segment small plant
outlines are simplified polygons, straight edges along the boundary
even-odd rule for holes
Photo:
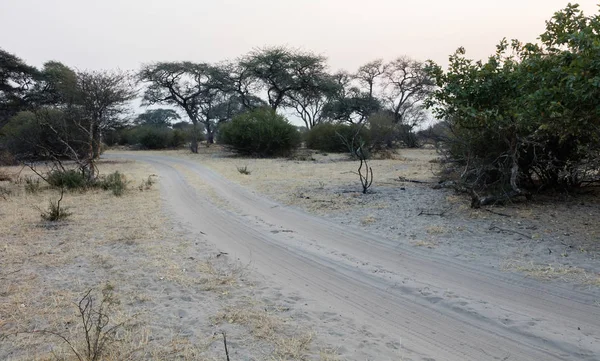
[[[336,133],[341,142],[345,144],[350,153],[358,159],[360,163],[357,173],[359,176],[362,187],[362,193],[366,195],[373,182],[373,174],[372,169],[368,164],[368,160],[370,156],[369,152],[365,149],[367,144],[361,139],[361,132],[365,124],[363,123],[357,128],[356,128],[351,138],[346,137],[344,134]]]
[[[155,183],[153,179],[151,174],[146,180],[142,180],[141,184],[138,187],[139,190],[142,191],[148,190],[152,188],[153,184]]]
[[[358,169],[358,173],[363,190],[363,194],[367,193],[373,182],[373,175],[372,168],[368,164],[368,160],[367,162],[368,157],[363,150],[364,144],[360,144],[362,145],[355,150],[355,154],[360,161],[360,165]]]
[[[64,196],[64,189],[61,189],[61,195],[57,202],[53,202],[51,199],[49,202],[49,206],[47,211],[42,211],[41,216],[43,220],[51,222],[56,222],[64,220],[73,214],[69,212],[68,213],[67,208],[61,208],[61,202]]]
[[[241,174],[247,175],[251,175],[252,172],[248,169],[248,166],[243,166],[245,167],[237,167],[238,172]]]
[[[127,186],[127,182],[125,176],[116,170],[115,172],[108,175],[99,181],[99,186],[104,190],[111,190],[114,195],[119,197],[123,195],[126,190]]]
[[[36,194],[40,191],[41,187],[41,183],[39,178],[27,177],[23,179],[25,183],[25,190],[27,193]]]
[[[67,345],[74,356],[80,361],[97,361],[102,360],[104,355],[108,353],[110,346],[117,342],[116,335],[119,330],[124,327],[125,322],[114,324],[111,320],[109,316],[113,309],[119,302],[113,295],[114,287],[108,283],[102,291],[102,298],[97,307],[91,289],[81,298],[77,305],[78,314],[80,321],[79,326],[83,328],[82,333],[83,343],[80,347],[78,340],[73,340],[68,338],[60,332],[49,330],[38,330],[32,332],[34,333],[46,334],[55,336],[59,338]]]
[[[88,187],[88,182],[84,174],[79,171],[74,169],[66,170],[60,170],[56,169],[51,171],[46,175],[45,179],[50,186],[57,188],[73,190],[74,189],[84,189]]]

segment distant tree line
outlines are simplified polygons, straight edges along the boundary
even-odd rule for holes
[[[264,108],[284,114],[293,113],[304,122],[306,131],[324,123],[365,124],[374,115],[385,119],[394,130],[395,138],[386,144],[401,143],[407,146],[417,146],[414,129],[426,119],[423,102],[433,88],[433,82],[425,73],[423,63],[405,57],[386,63],[379,59],[362,66],[354,73],[329,71],[325,57],[310,52],[283,47],[268,47],[255,50],[234,60],[215,64],[186,62],[159,62],[144,66],[135,74],[122,71],[78,71],[56,61],[46,62],[41,69],[30,66],[13,54],[0,49],[0,151],[13,154],[17,159],[73,159],[93,178],[95,173],[94,161],[101,153],[103,144],[115,145],[120,144],[152,149],[190,145],[191,152],[197,152],[199,142],[205,139],[208,145],[213,143],[221,125],[244,113]],[[136,116],[132,115],[129,102],[142,95],[144,105],[157,107]],[[144,85],[142,92],[138,92],[138,84]]]
[[[433,89],[433,82],[425,72],[423,63],[404,57],[388,63],[377,60],[360,67],[356,73],[352,74],[346,72],[330,73],[324,57],[310,52],[281,47],[269,47],[253,51],[235,60],[216,64],[184,62],[160,62],[144,66],[137,76],[148,85],[144,95],[144,102],[149,105],[161,104],[176,107],[185,113],[194,126],[203,126],[208,143],[212,143],[221,123],[229,121],[236,115],[265,106],[276,112],[284,110],[293,113],[303,121],[307,131],[322,123],[343,123],[356,124],[366,122],[370,116],[379,113],[385,114],[399,130],[400,139],[406,146],[417,146],[414,129],[427,118],[422,102]],[[197,153],[197,139],[192,139],[191,150]]]

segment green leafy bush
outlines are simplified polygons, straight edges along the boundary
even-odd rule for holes
[[[598,171],[600,164],[600,15],[586,17],[577,6],[569,4],[565,9],[556,13],[552,19],[546,22],[546,32],[541,35],[538,44],[523,44],[515,40],[510,43],[504,39],[497,47],[497,52],[485,62],[468,60],[462,47],[451,57],[447,72],[430,62],[428,71],[438,87],[428,104],[439,118],[447,121],[449,134],[444,141],[449,160],[446,164],[467,189],[489,193],[512,196],[521,195],[530,196],[530,192],[545,189],[567,189],[600,182]]]
[[[169,129],[164,129],[152,127],[143,127],[139,129],[138,140],[139,144],[145,149],[149,149],[153,150],[158,149],[164,149],[169,147],[170,133]]]
[[[229,147],[239,154],[261,156],[285,156],[290,154],[300,145],[300,136],[296,128],[292,125],[282,116],[270,109],[262,108],[250,112],[244,113],[234,117],[232,121],[222,125],[219,131],[219,142]]]
[[[57,188],[62,188],[71,190],[78,189],[83,189],[88,187],[89,185],[87,180],[83,173],[77,170],[72,169],[68,170],[54,170],[49,172],[46,176],[46,180],[50,186]]]
[[[370,149],[373,151],[381,151],[385,149],[392,149],[397,146],[398,141],[400,140],[401,126],[394,123],[394,118],[390,115],[383,113],[376,113],[369,117],[368,122],[368,128],[369,138],[371,142]]]
[[[353,148],[357,148],[362,140],[367,148],[370,146],[370,136],[367,129],[362,128],[355,139],[354,136],[356,133],[358,125],[342,124],[324,123],[315,126],[306,133],[305,138],[307,148],[327,152],[350,152],[349,143]],[[353,137],[355,143],[352,144]]]
[[[127,187],[127,183],[126,179],[124,175],[117,171],[104,177],[97,182],[97,185],[104,190],[111,190],[114,195],[118,197],[122,195],[126,191]]]
[[[192,126],[174,129],[163,127],[141,126],[137,126],[132,128],[124,129],[118,131],[117,135],[111,135],[111,143],[115,144],[134,146],[143,149],[149,149],[153,150],[160,149],[177,148],[182,147],[185,143],[190,141],[193,129]],[[202,135],[200,135],[199,140],[203,140]]]

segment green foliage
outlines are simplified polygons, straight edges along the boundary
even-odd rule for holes
[[[450,59],[450,65],[446,72],[433,63],[429,64],[428,71],[439,87],[428,103],[440,118],[447,120],[453,136],[447,144],[451,159],[462,167],[462,180],[473,187],[505,192],[509,190],[521,195],[523,188],[536,188],[544,187],[561,188],[579,186],[595,179],[593,169],[597,168],[600,158],[600,32],[600,16],[585,17],[576,5],[569,5],[547,22],[540,44],[522,44],[515,40],[510,43],[504,39],[498,46],[496,53],[485,62],[475,62],[466,58],[464,49],[459,49]]]
[[[368,129],[369,139],[371,140],[370,149],[373,151],[380,151],[386,149],[391,149],[397,146],[397,143],[400,138],[400,127],[403,125],[396,124],[392,115],[386,113],[380,112],[369,117],[368,122]]]
[[[72,169],[66,170],[60,170],[56,169],[48,172],[46,176],[46,180],[50,186],[57,188],[64,189],[74,190],[79,189],[83,189],[87,188],[90,184],[85,176],[81,171]]]
[[[334,98],[324,105],[323,110],[323,118],[330,119],[336,121],[358,123],[363,121],[368,118],[371,114],[378,112],[382,109],[381,101],[367,93],[361,92],[357,89],[351,89],[351,91],[343,96],[339,96]]]
[[[358,125],[347,124],[341,123],[337,124],[331,123],[324,123],[317,125],[308,131],[305,136],[306,143],[306,147],[311,149],[328,152],[338,152],[342,153],[351,151],[348,146],[347,142],[352,143],[352,139],[354,138],[354,142],[353,149],[357,148],[360,144],[360,139],[364,142],[367,148],[370,146],[370,136],[368,130],[363,127],[359,132],[358,136],[354,137],[357,131]]]
[[[277,110],[280,106],[285,106],[286,102],[298,105],[297,100],[301,97],[314,95],[322,92],[327,86],[326,60],[323,56],[284,47],[269,47],[253,51],[242,58],[240,65],[261,88],[266,91],[269,105],[273,110]]]
[[[149,149],[154,150],[159,149],[178,148],[182,146],[191,139],[193,130],[192,126],[188,127],[174,129],[168,128],[162,128],[154,126],[136,126],[136,127],[120,130],[113,136],[117,138],[112,141],[121,145],[126,145],[138,147],[142,149]],[[197,139],[202,140],[203,138],[202,134],[197,134]]]
[[[71,121],[78,116],[77,111],[69,111],[50,108],[40,108],[34,111],[21,112],[10,119],[2,130],[3,135],[0,139],[0,148],[4,148],[17,159],[29,161],[53,159],[54,157],[65,158],[73,151],[80,157],[86,154],[88,148],[85,144],[86,135]],[[52,129],[60,130],[63,140],[68,140],[71,149],[66,149],[65,145]]]
[[[170,127],[173,121],[180,119],[180,116],[175,111],[171,109],[166,109],[160,108],[158,109],[151,109],[141,114],[139,114],[135,121],[136,124],[140,125],[157,127],[162,128],[166,128]]]
[[[124,175],[117,171],[113,173],[94,179],[90,179],[87,177],[79,170],[72,169],[62,170],[56,170],[48,172],[44,178],[51,187],[70,190],[84,190],[94,188],[99,188],[105,190],[110,190],[116,196],[121,196],[127,190],[127,181]]]
[[[104,190],[111,190],[113,194],[118,197],[123,195],[127,188],[127,182],[125,176],[116,170],[115,172],[107,175],[103,177],[98,181],[97,180],[96,186],[98,186]]]
[[[138,129],[138,135],[137,133],[139,144],[145,149],[163,149],[168,148],[170,141],[170,133],[168,130],[160,129],[152,127],[145,127]]]
[[[238,115],[230,122],[223,124],[220,129],[219,135],[219,139],[221,143],[226,145],[238,153],[244,155],[267,156],[265,157],[290,155],[300,144],[300,136],[296,128],[287,121],[283,116],[279,115],[273,110],[266,108],[259,108],[259,109]]]
[[[18,113],[29,109],[34,105],[38,89],[30,85],[40,78],[40,72],[35,68],[28,65],[16,56],[0,49],[0,128],[13,116]]]

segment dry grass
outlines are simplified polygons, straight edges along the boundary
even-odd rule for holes
[[[416,247],[422,247],[430,249],[434,249],[438,247],[438,244],[433,242],[427,241],[417,240],[419,241],[412,242],[412,245]]]
[[[557,280],[572,282],[596,287],[600,287],[600,274],[591,273],[581,268],[573,266],[557,265],[545,265],[535,264],[532,262],[527,263],[522,261],[514,260],[510,260],[502,263],[502,269],[505,271],[517,271],[525,274],[533,278],[546,281]]]
[[[370,225],[376,222],[377,220],[374,216],[370,215],[361,219],[361,224],[364,226]]]
[[[115,197],[108,191],[67,192],[62,203],[74,213],[65,223],[53,224],[43,222],[36,207],[46,206],[49,198],[56,198],[57,192],[42,183],[38,192],[27,192],[25,179],[37,177],[26,169],[1,185],[10,193],[5,200],[0,199],[0,295],[0,358],[7,357],[11,360],[70,360],[76,358],[67,345],[55,336],[32,331],[57,330],[80,348],[82,333],[73,307],[87,289],[98,289],[108,281],[115,286],[115,292],[121,301],[111,316],[115,322],[127,321],[118,334],[118,342],[107,348],[102,360],[162,360],[169,359],[192,360],[221,360],[224,356],[221,339],[215,337],[209,320],[222,306],[246,297],[252,284],[245,279],[246,268],[229,262],[223,257],[212,255],[198,245],[197,239],[177,230],[162,212],[162,202],[159,191],[147,178],[155,172],[152,167],[140,163],[111,161],[98,164],[102,175],[119,170],[130,180],[128,191],[121,197]],[[281,322],[276,309],[271,312],[257,310],[247,315],[237,315],[235,325],[251,336],[236,338],[237,350],[250,355],[256,351],[253,345],[256,334],[273,349],[272,357],[276,359],[303,359],[307,353],[308,333],[293,333],[286,328],[291,321]],[[202,306],[186,302],[173,307],[200,307],[204,325],[192,325],[179,318],[164,320],[168,314],[155,312],[157,303],[174,302],[168,293],[181,289],[183,295],[200,295]],[[188,171],[187,177],[195,180],[200,193],[220,199]],[[6,173],[17,174],[22,168],[0,168]],[[181,336],[182,330],[193,331],[194,336]]]
[[[319,354],[319,359],[322,361],[340,361],[339,355],[337,350],[335,349],[322,349]]]
[[[265,341],[273,346],[272,352],[270,352],[270,358],[276,360],[306,360],[309,356],[310,346],[313,339],[313,334],[307,331],[300,330],[292,325],[293,321],[279,316],[274,312],[270,312],[264,304],[249,301],[226,307],[213,318],[214,325],[219,325],[223,323],[232,324],[237,324],[246,327],[248,331],[256,340]]]
[[[448,231],[445,227],[439,226],[430,226],[426,228],[426,232],[431,235],[439,235],[447,233]]]
[[[57,337],[39,333],[35,330],[60,330],[61,334],[79,344],[81,331],[73,317],[73,305],[86,289],[98,287],[107,280],[113,280],[121,287],[125,280],[109,271],[118,261],[110,255],[101,253],[100,248],[107,244],[115,244],[126,238],[137,240],[152,240],[157,227],[161,225],[159,208],[160,202],[157,196],[142,196],[136,192],[127,197],[117,198],[107,192],[95,190],[86,193],[76,192],[66,193],[62,204],[69,207],[74,214],[68,221],[58,225],[42,222],[38,208],[45,206],[49,198],[55,198],[57,191],[41,184],[38,195],[26,191],[24,179],[37,177],[26,169],[7,186],[12,194],[0,206],[0,232],[3,236],[0,241],[1,284],[0,289],[3,299],[0,305],[0,333],[10,335],[0,348],[0,352],[13,351],[15,359],[48,359],[53,354],[70,359],[74,356]],[[143,340],[136,337],[146,334],[142,328],[124,328],[119,337],[123,344],[129,346],[143,344]],[[118,350],[108,350],[105,359],[124,359],[124,352],[132,352],[120,346]],[[130,178],[134,179],[149,170],[141,166],[128,166]],[[100,163],[102,173],[122,168],[122,164]],[[114,311],[113,318],[117,319],[128,316],[123,309]],[[9,173],[16,174],[22,169],[14,167],[3,170]],[[127,286],[118,288],[127,297]],[[26,332],[18,336],[14,336],[15,332]],[[132,208],[141,212],[131,212]]]
[[[356,174],[358,163],[344,154],[311,154],[311,161],[293,160],[281,158],[271,159],[252,159],[235,157],[218,146],[208,148],[203,148],[195,155],[185,151],[163,151],[154,153],[175,156],[197,162],[215,171],[228,179],[257,191],[284,204],[301,207],[312,213],[325,214],[331,211],[344,211],[360,206],[374,209],[387,207],[385,202],[364,202],[365,197],[360,193],[362,189]],[[413,186],[397,182],[398,177],[428,181],[432,179],[438,166],[427,162],[437,157],[435,150],[416,150],[406,149],[385,159],[373,159],[369,163],[373,170],[375,178],[374,185],[381,184],[399,186]],[[241,164],[252,170],[252,176],[240,174],[238,168]],[[330,186],[343,187],[349,191],[341,193],[332,192]],[[177,167],[187,176],[192,174],[185,171],[185,167]]]

